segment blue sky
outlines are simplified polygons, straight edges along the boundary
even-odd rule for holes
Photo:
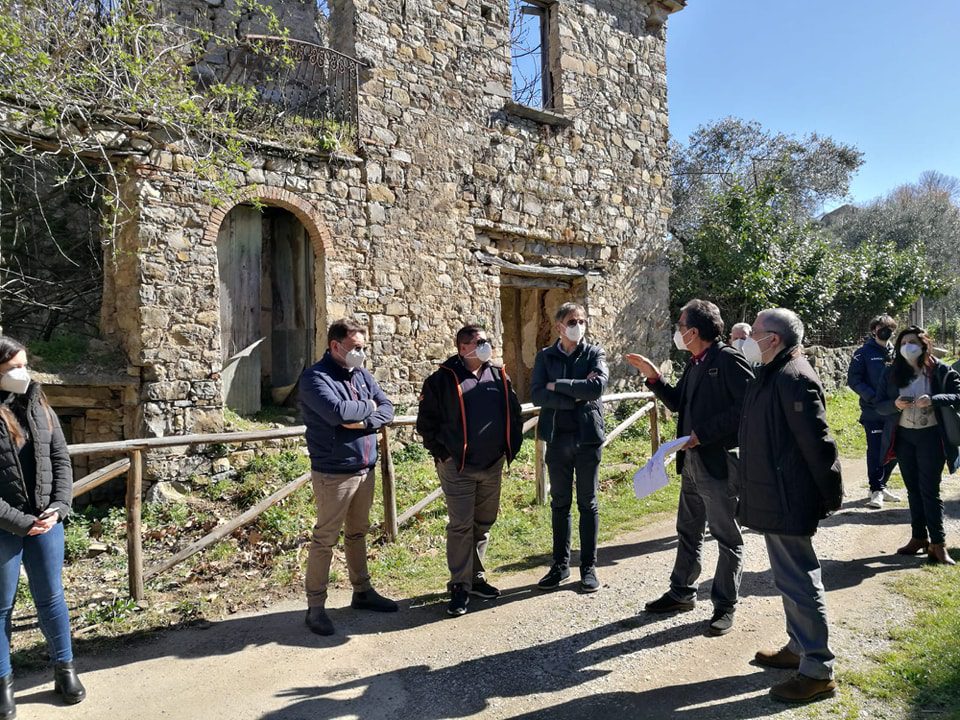
[[[852,182],[851,193],[855,202],[866,202],[905,182],[914,182],[925,169],[960,177],[960,0],[689,0],[687,8],[670,18],[668,36],[668,74],[671,133],[683,142],[698,125],[731,115],[759,121],[767,129],[799,135],[816,132],[853,145],[865,153],[865,163]]]

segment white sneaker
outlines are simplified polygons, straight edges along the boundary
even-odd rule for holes
[[[900,502],[902,499],[900,495],[889,490],[885,488],[882,491],[883,500],[891,502]]]
[[[870,497],[866,504],[866,507],[876,509],[881,509],[883,506],[884,499],[882,491],[876,491],[870,493]]]

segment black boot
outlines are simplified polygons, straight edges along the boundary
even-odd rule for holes
[[[0,679],[0,720],[11,720],[16,717],[16,711],[13,688],[13,678],[12,673]]]
[[[76,704],[82,701],[86,696],[86,690],[80,681],[75,669],[72,661],[65,663],[56,663],[54,675],[55,683],[55,690],[68,705]]]

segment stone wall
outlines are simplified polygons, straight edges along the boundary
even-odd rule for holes
[[[453,350],[453,334],[464,322],[484,323],[499,348],[510,342],[518,363],[529,364],[543,336],[543,316],[567,298],[587,305],[592,339],[606,345],[616,387],[630,377],[619,356],[628,348],[665,356],[669,337],[668,274],[664,261],[666,221],[670,211],[664,31],[647,21],[650,3],[640,0],[559,1],[550,7],[550,34],[555,50],[550,64],[556,100],[551,112],[537,112],[511,104],[508,0],[334,0],[331,14],[332,44],[366,62],[360,93],[361,138],[358,157],[293,153],[263,147],[250,149],[248,167],[223,169],[241,190],[235,201],[253,201],[288,209],[305,226],[314,246],[317,318],[355,317],[368,325],[372,372],[400,406],[413,406],[423,380]],[[107,271],[102,318],[103,332],[126,350],[132,373],[140,375],[141,436],[218,431],[223,427],[221,317],[217,251],[217,232],[231,207],[213,203],[216,190],[161,132],[137,136],[139,156],[129,161],[125,200],[130,211]],[[204,459],[151,453],[150,476],[160,479],[204,469]],[[521,332],[505,329],[504,288],[536,290],[519,303]],[[179,5],[216,8],[221,3],[183,1]],[[317,356],[325,349],[324,328],[318,327]]]
[[[860,346],[852,346],[836,348],[829,348],[818,346],[812,346],[803,348],[807,358],[819,375],[824,388],[827,393],[833,393],[846,387],[847,372],[853,354]]]

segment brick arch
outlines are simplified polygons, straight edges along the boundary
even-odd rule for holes
[[[312,202],[284,189],[261,185],[252,185],[242,188],[235,198],[233,205],[214,208],[209,215],[205,236],[206,241],[215,244],[223,221],[232,208],[247,201],[257,200],[267,205],[283,208],[293,214],[306,229],[315,252],[330,252],[333,248],[333,238],[328,228],[319,221],[320,212]]]

